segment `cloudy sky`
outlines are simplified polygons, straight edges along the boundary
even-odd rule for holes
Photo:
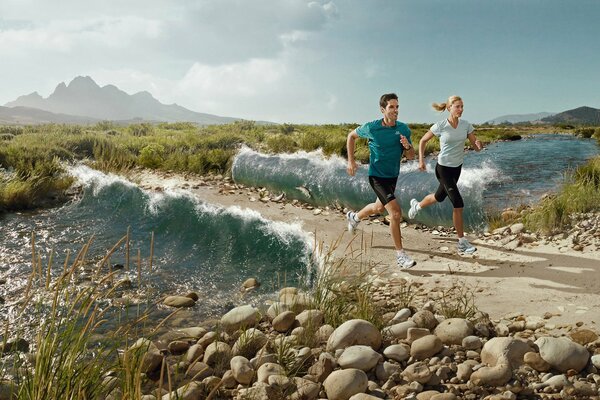
[[[58,0],[0,0],[0,105],[36,90],[46,98],[60,82],[69,83],[76,75],[89,75],[100,85],[113,84],[131,94],[145,89],[163,103],[175,103],[196,111],[255,120],[301,123],[361,122],[379,117],[378,98],[383,93],[393,91],[400,95],[400,119],[410,122],[431,122],[441,117],[429,107],[432,101],[442,101],[454,93],[465,99],[465,118],[476,123],[507,114],[558,112],[584,105],[600,108],[600,42],[597,29],[600,18],[600,1],[594,0],[368,0],[169,0]]]

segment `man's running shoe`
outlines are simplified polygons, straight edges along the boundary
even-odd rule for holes
[[[408,255],[403,251],[401,253],[397,255],[397,263],[400,268],[404,269],[408,269],[416,265],[416,261],[415,261]]]
[[[414,219],[418,213],[421,208],[419,205],[419,203],[416,199],[412,198],[410,202],[410,208],[408,212],[408,215],[409,219]]]
[[[360,220],[358,220],[355,212],[349,211],[346,215],[348,223],[348,230],[350,233],[354,233],[360,222]]]
[[[462,237],[463,238],[459,238],[458,245],[457,244],[458,252],[461,253],[470,254],[474,253],[477,249],[476,247],[471,244],[470,243],[466,238]]]

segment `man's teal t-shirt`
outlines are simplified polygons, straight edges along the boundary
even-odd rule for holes
[[[369,176],[373,176],[385,178],[393,178],[398,177],[399,173],[400,163],[403,151],[403,147],[400,141],[400,135],[404,135],[412,146],[411,136],[411,132],[408,126],[402,122],[396,121],[396,127],[388,127],[382,125],[383,120],[379,119],[365,124],[355,130],[360,137],[368,139],[370,154]]]

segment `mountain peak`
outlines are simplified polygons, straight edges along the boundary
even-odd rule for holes
[[[77,76],[69,83],[68,87],[72,89],[75,88],[95,88],[93,89],[99,88],[99,87],[93,79],[89,76]]]

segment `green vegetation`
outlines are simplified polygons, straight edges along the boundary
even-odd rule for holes
[[[600,210],[600,156],[598,156],[568,174],[565,183],[558,194],[546,198],[538,205],[525,213],[524,222],[529,230],[550,234],[561,230],[570,224],[572,215]]]
[[[242,144],[262,152],[273,153],[322,150],[324,155],[346,157],[346,136],[357,124],[321,125],[258,125],[251,121],[242,121],[230,124],[201,127],[188,123],[135,124],[127,126],[118,126],[110,122],[102,122],[92,126],[59,125],[55,124],[28,126],[0,126],[0,210],[16,210],[38,207],[50,198],[60,199],[60,195],[73,181],[65,175],[64,164],[82,161],[99,170],[117,172],[137,167],[201,174],[226,174],[230,172],[233,158]],[[485,126],[477,127],[478,138],[485,143],[500,140],[510,140],[523,135],[548,131],[549,127],[529,126]],[[367,141],[360,138],[357,142],[355,155],[358,162],[368,163],[369,152]],[[570,127],[567,131],[586,137],[600,137],[600,128],[578,128]],[[415,146],[429,128],[429,124],[410,124]],[[438,151],[440,146],[436,140],[427,143],[426,153]]]

